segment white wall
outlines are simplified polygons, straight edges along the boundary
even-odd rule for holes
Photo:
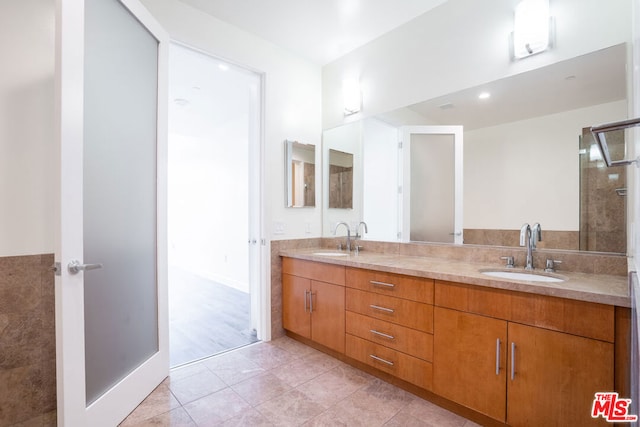
[[[49,253],[54,252],[55,187],[52,186],[56,171],[54,117],[54,49],[55,7],[54,0],[0,1],[0,52],[2,59],[0,70],[0,256],[8,256]]]
[[[370,116],[526,71],[630,40],[631,34],[631,0],[618,0],[603,2],[599,0],[554,0],[550,2],[551,13],[556,23],[556,46],[551,50],[517,62],[511,62],[509,51],[509,35],[512,30],[514,8],[518,0],[450,0],[426,14],[323,67],[323,129],[333,128],[343,123],[341,86],[344,75],[360,75],[363,97],[363,110],[359,117]]]
[[[321,209],[319,205],[314,208],[297,209],[285,208],[284,178],[284,139],[319,145],[321,136],[321,71],[319,66],[291,54],[287,51],[176,0],[141,0],[168,31],[172,39],[210,54],[264,73],[265,95],[264,115],[265,163],[265,226],[267,239],[285,239],[321,236]],[[276,234],[276,222],[283,225],[281,233]],[[319,155],[316,164],[321,165]]]
[[[519,229],[523,222],[540,222],[545,230],[579,230],[579,174],[578,139],[582,128],[602,123],[620,120],[627,117],[627,101],[625,100],[466,132],[464,136],[464,227],[483,229]]]
[[[363,121],[363,215],[363,220],[367,223],[369,232],[363,238],[374,240],[392,241],[397,239],[399,214],[398,187],[398,165],[399,159],[398,138],[398,129],[379,120],[371,118]]]

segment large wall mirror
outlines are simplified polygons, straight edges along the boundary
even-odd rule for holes
[[[314,207],[316,204],[316,184],[315,186],[316,174],[315,160],[316,152],[315,145],[311,144],[305,144],[295,141],[286,140],[284,144],[285,148],[285,181],[286,207]]]
[[[540,222],[543,230],[543,240],[538,247],[560,249],[626,253],[627,178],[623,168],[606,168],[588,131],[589,126],[628,119],[626,58],[628,46],[621,44],[475,87],[470,88],[361,120],[358,132],[352,134],[359,139],[359,150],[352,151],[361,161],[362,184],[354,195],[358,209],[355,220],[365,220],[369,225],[368,239],[391,241],[410,241],[409,236],[399,234],[402,229],[402,200],[401,175],[402,163],[398,148],[398,137],[403,126],[430,125],[462,125],[464,129],[463,194],[463,243],[468,244],[519,246],[519,228],[524,223]],[[330,224],[325,224],[325,235],[330,235]],[[478,94],[489,93],[489,98],[479,99]],[[325,132],[337,133],[336,128]]]

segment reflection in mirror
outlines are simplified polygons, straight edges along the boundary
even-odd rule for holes
[[[285,143],[285,171],[287,202],[286,207],[311,207],[315,206],[315,155],[315,145],[286,140]]]
[[[448,243],[453,243],[455,234],[454,217],[455,205],[454,201],[455,181],[454,135],[448,134],[417,134],[411,134],[410,149],[410,169],[411,183],[410,206],[410,241],[424,241]]]
[[[353,209],[353,154],[331,149],[329,151],[329,208]]]
[[[605,203],[609,195],[600,184],[590,186],[588,196],[583,193],[587,190],[580,178],[589,173],[579,167],[584,157],[589,155],[589,149],[578,155],[583,129],[594,124],[625,120],[628,116],[626,62],[627,48],[624,43],[499,80],[453,93],[363,120],[374,121],[398,128],[407,125],[464,125],[464,156],[463,231],[465,244],[519,246],[519,230],[522,224],[540,222],[544,231],[538,248],[626,252],[626,238],[618,232],[626,229],[625,214],[599,213],[600,231],[585,228],[581,213],[598,210],[596,203]],[[386,175],[395,176],[402,166],[392,159],[386,164],[370,164],[368,135],[365,131],[360,137],[360,150],[353,151],[363,159],[362,172],[368,178],[373,170],[385,170]],[[618,196],[615,190],[626,188],[626,175],[605,173],[607,184],[617,183],[611,193],[626,206],[626,196]],[[365,195],[353,194],[356,200],[361,196],[365,206],[358,216],[371,225],[367,200],[375,189],[369,186],[366,178],[363,184]],[[589,234],[597,233],[599,244],[582,244]],[[478,93],[489,91],[492,97],[482,100],[478,99]],[[389,230],[387,240],[402,240]],[[387,205],[395,204],[398,198],[388,195]],[[385,146],[397,146],[397,140],[389,139]],[[606,238],[615,239],[619,244],[604,244]],[[402,230],[402,223],[394,223],[397,231]],[[626,212],[626,207],[618,206],[619,212]],[[592,203],[588,209],[583,203]]]

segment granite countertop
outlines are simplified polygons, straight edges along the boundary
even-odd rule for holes
[[[505,270],[503,266],[477,263],[439,258],[386,254],[362,251],[359,255],[352,254],[344,256],[320,255],[324,253],[333,254],[337,252],[319,248],[299,250],[284,250],[280,252],[281,256],[380,271],[495,288],[566,298],[585,301],[627,307],[631,307],[631,302],[627,277],[623,276],[590,274],[560,271],[552,275],[566,280],[562,282],[537,282],[490,277],[481,273],[482,270],[525,272],[522,268]],[[535,273],[544,274],[543,269],[536,269]]]

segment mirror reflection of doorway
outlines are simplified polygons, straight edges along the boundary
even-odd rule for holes
[[[253,216],[258,210],[253,195],[260,193],[252,189],[252,156],[259,156],[260,102],[260,75],[188,48],[174,44],[170,50],[169,136],[168,195],[170,358],[171,367],[182,365],[257,341],[257,306],[251,302],[259,272],[252,271],[252,231]]]

